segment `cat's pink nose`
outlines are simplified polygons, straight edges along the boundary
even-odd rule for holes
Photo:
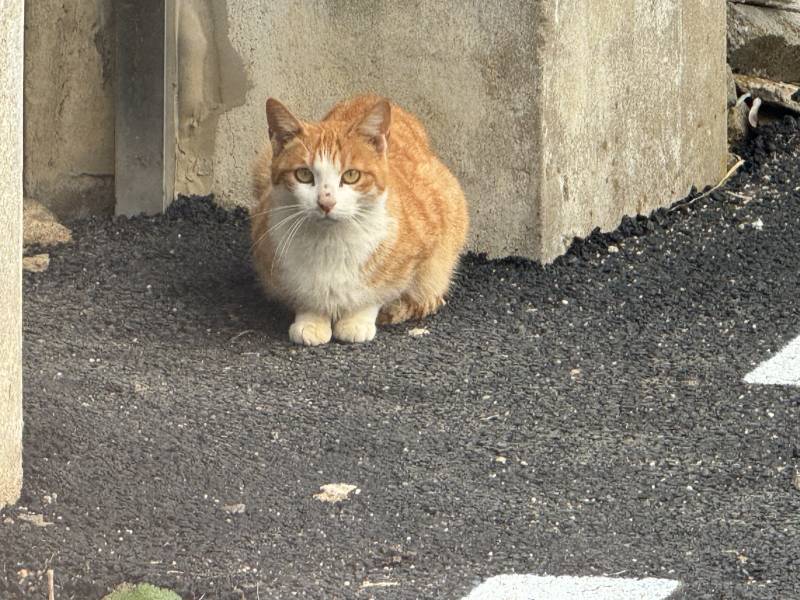
[[[336,203],[332,196],[328,193],[324,193],[319,196],[318,200],[318,204],[321,209],[325,214],[329,214],[333,209]]]

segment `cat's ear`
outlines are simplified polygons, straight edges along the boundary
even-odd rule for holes
[[[376,103],[359,123],[357,127],[357,132],[369,139],[379,153],[384,153],[387,148],[391,118],[391,110],[390,103],[384,99]]]
[[[302,132],[303,128],[299,120],[293,116],[285,106],[273,98],[268,98],[266,105],[266,110],[269,128],[269,137],[273,144],[273,149],[274,153],[280,152],[286,144],[290,140]]]

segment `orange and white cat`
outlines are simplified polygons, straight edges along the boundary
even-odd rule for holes
[[[253,264],[267,294],[287,304],[296,314],[288,334],[293,342],[313,346],[329,342],[332,336],[343,342],[365,342],[374,339],[377,323],[397,323],[407,319],[424,317],[442,306],[467,235],[468,215],[465,198],[457,179],[433,153],[423,126],[414,116],[379,96],[364,95],[336,105],[320,123],[298,121],[280,102],[270,98],[266,104],[270,142],[255,164],[254,181],[259,203],[252,217]]]

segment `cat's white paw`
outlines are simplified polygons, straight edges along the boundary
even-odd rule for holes
[[[316,346],[328,343],[331,339],[332,333],[330,321],[297,319],[290,327],[289,332],[289,337],[293,343],[309,346]]]
[[[376,334],[376,327],[374,317],[370,320],[359,318],[347,318],[340,320],[335,324],[333,332],[334,337],[338,340],[349,343],[361,343],[373,340]]]

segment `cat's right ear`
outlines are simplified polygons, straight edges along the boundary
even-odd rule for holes
[[[268,98],[266,104],[266,108],[269,130],[269,136],[273,146],[273,154],[279,153],[288,142],[302,132],[303,128],[301,122],[291,114],[289,110],[282,104],[273,98]]]
[[[389,130],[391,122],[391,108],[390,104],[387,100],[382,99],[373,106],[357,126],[357,131],[361,134],[368,138],[378,152],[382,154],[386,152],[389,135]]]

